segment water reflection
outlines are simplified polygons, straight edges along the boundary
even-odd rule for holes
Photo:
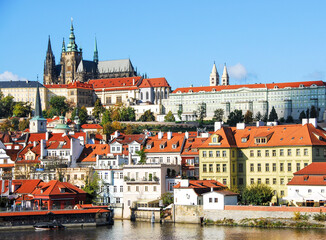
[[[27,231],[4,231],[0,232],[0,239],[7,239],[24,240],[71,239],[85,240],[92,239],[135,239],[140,240],[145,239],[154,240],[158,239],[167,240],[173,239],[180,240],[200,239],[237,240],[261,239],[265,240],[304,239],[304,240],[311,239],[321,240],[325,238],[326,230],[319,230],[277,229],[249,228],[237,227],[201,226],[194,224],[153,224],[145,222],[115,221],[115,225],[106,227],[75,229],[68,229],[61,231],[43,231],[37,232],[33,230]]]

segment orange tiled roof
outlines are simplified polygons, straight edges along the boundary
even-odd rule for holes
[[[36,188],[42,181],[43,180],[36,179],[34,180],[13,180],[12,184],[16,186],[15,188],[17,187],[19,188],[15,190],[15,193],[20,194],[28,194],[33,192]]]
[[[260,84],[255,84],[235,85],[224,85],[214,86],[194,87],[178,88],[173,91],[173,93],[177,93],[179,92],[183,93],[194,92],[199,92],[203,91],[207,92],[218,91],[227,90],[231,90],[243,88],[253,88],[251,89],[262,88],[273,89],[277,87],[278,88],[288,88],[286,87],[293,88],[299,88],[300,85],[303,85],[305,87],[309,87],[312,85],[321,86],[325,86],[325,83],[322,81],[307,81],[303,82],[296,82],[280,83]]]
[[[99,155],[107,155],[109,152],[110,154],[110,149],[108,145],[106,144],[86,144],[77,162],[96,162],[96,156]]]
[[[306,124],[302,126],[301,124],[295,124],[291,125],[263,126],[258,127],[254,126],[248,126],[244,129],[236,129],[236,127],[223,127],[219,130],[214,133],[220,135],[221,140],[219,145],[209,144],[212,143],[212,136],[209,138],[207,140],[200,148],[228,148],[234,146],[239,148],[256,147],[290,146],[308,146],[317,145],[326,146],[326,133],[323,129],[316,128],[311,124]],[[269,138],[266,143],[256,144],[255,141],[255,137],[260,136],[267,136],[265,135],[269,133],[274,133],[270,136],[268,134]],[[247,142],[243,142],[242,139],[245,135],[247,139]]]
[[[69,83],[67,88],[71,89],[74,88],[83,89],[87,89],[91,90],[93,89],[93,85],[89,83],[85,83],[78,81],[74,81],[76,82]]]
[[[163,137],[159,140],[158,135],[151,137],[147,138],[146,145],[151,145],[150,149],[145,148],[145,152],[148,153],[171,152],[178,153],[176,152],[181,152],[182,145],[184,140],[184,133],[172,133],[172,138],[170,139],[167,138],[167,133],[163,133]],[[164,148],[161,148],[160,145],[164,144]],[[175,149],[172,145],[176,145]]]
[[[227,188],[226,186],[219,182],[215,180],[189,180],[189,186],[187,187],[181,187],[181,183],[178,183],[178,184],[174,186],[174,188],[181,189],[193,189],[197,195],[201,195],[201,194],[209,192],[213,189],[214,191],[218,190],[222,190]]]
[[[294,173],[294,175],[321,175],[326,176],[326,162],[313,162],[304,168]]]
[[[64,195],[77,194],[86,194],[86,192],[67,182],[60,182],[57,180],[51,180],[51,181],[42,184],[39,188],[35,188],[32,193],[33,195],[38,197],[41,196],[59,195],[64,196]],[[62,193],[61,189],[65,189],[64,193],[63,191]]]
[[[185,145],[182,154],[181,154],[182,156],[197,155],[199,154],[199,150],[198,148],[208,139],[206,138],[188,138],[185,143]]]

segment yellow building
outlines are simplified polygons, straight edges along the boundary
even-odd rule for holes
[[[318,162],[325,161],[326,153],[326,132],[320,129],[315,128],[313,124],[307,124],[303,125],[256,126],[240,127],[222,127],[212,134],[204,144],[199,148],[200,164],[200,179],[211,179],[219,181],[225,184],[231,188],[234,187],[240,188],[255,183],[263,183],[272,187],[276,196],[280,198],[287,194],[287,189],[286,185],[292,178],[294,172],[298,171],[312,162]]]

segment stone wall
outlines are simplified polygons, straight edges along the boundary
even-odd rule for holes
[[[175,222],[184,223],[200,223],[201,218],[213,220],[213,221],[227,219],[232,219],[236,221],[239,221],[246,218],[294,218],[294,212],[308,213],[312,215],[321,212],[326,212],[326,207],[297,207],[275,206],[270,207],[266,206],[225,206],[225,210],[204,210],[202,206],[196,206],[174,205],[174,212],[172,212],[173,217],[174,215]]]

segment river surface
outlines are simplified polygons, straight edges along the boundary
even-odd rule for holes
[[[107,239],[135,239],[140,240],[147,239],[154,240],[159,239],[170,240],[175,239],[179,240],[184,239],[188,240],[193,239],[207,239],[234,240],[260,239],[267,240],[281,240],[302,239],[306,240],[310,239],[315,240],[319,240],[326,239],[326,230],[316,229],[268,229],[260,228],[238,227],[210,226],[202,226],[195,224],[153,224],[145,222],[115,221],[114,226],[109,226],[93,228],[86,228],[80,229],[75,228],[58,231],[45,231],[23,230],[14,232],[4,231],[0,231],[0,239],[29,240],[39,240],[56,239],[60,240],[67,239],[90,240]]]

